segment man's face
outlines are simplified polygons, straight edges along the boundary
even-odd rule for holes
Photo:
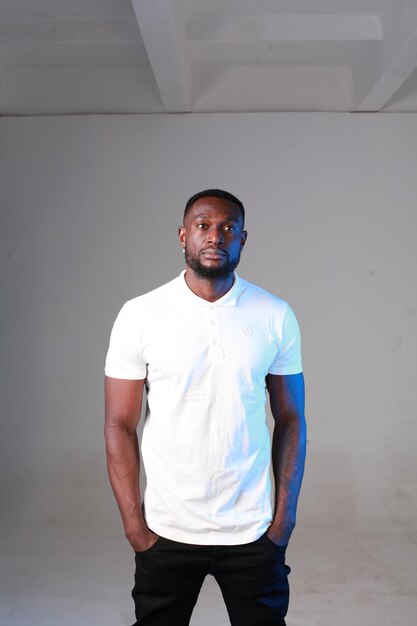
[[[230,202],[222,198],[212,197],[204,197],[197,200],[190,209],[185,219],[184,224],[179,230],[180,241],[185,250],[185,262],[201,278],[214,279],[227,278],[239,264],[240,254],[246,240],[247,233],[243,229],[243,221],[239,208]]]

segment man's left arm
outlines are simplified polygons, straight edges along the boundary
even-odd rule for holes
[[[274,428],[272,442],[272,459],[275,482],[275,507],[273,520],[267,532],[271,540],[278,545],[287,545],[296,522],[296,509],[303,476],[306,450],[306,426],[304,412],[304,379],[302,373],[290,375],[276,375],[268,374],[266,378],[266,384],[270,399],[271,412],[274,419]]]

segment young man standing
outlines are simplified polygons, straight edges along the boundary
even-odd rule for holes
[[[136,555],[134,596],[137,626],[187,626],[205,576],[211,573],[219,583],[232,626],[284,626],[289,596],[285,551],[295,524],[297,503],[304,469],[306,431],[304,413],[304,390],[298,325],[289,304],[239,277],[235,271],[246,240],[243,205],[234,195],[214,188],[194,195],[187,204],[178,237],[185,256],[186,269],[179,277],[149,293],[126,302],[115,321],[106,362],[106,416],[105,431],[109,476],[123,521],[125,533]],[[139,486],[139,449],[136,430],[140,416],[144,387],[147,393],[147,406],[141,450],[147,478],[143,507]],[[265,416],[266,389],[275,423],[271,444]],[[272,506],[270,479],[271,448],[275,486]]]

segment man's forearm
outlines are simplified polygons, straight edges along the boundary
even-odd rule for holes
[[[132,432],[122,426],[110,423],[105,427],[106,452],[108,472],[111,485],[119,507],[125,530],[126,535],[129,540],[135,535],[146,529],[146,524],[142,513],[139,480],[139,449],[136,431]]]
[[[275,541],[281,544],[287,544],[295,524],[297,504],[303,476],[306,451],[306,426],[304,417],[294,417],[289,419],[276,421],[273,434],[272,453],[273,468],[275,481],[275,506],[274,517],[269,531]]]

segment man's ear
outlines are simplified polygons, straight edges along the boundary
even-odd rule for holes
[[[185,246],[185,238],[186,230],[184,226],[182,225],[181,225],[178,230],[178,234],[181,247],[184,248]]]
[[[246,242],[247,236],[247,231],[245,230],[243,230],[241,236],[241,250],[242,250]]]

